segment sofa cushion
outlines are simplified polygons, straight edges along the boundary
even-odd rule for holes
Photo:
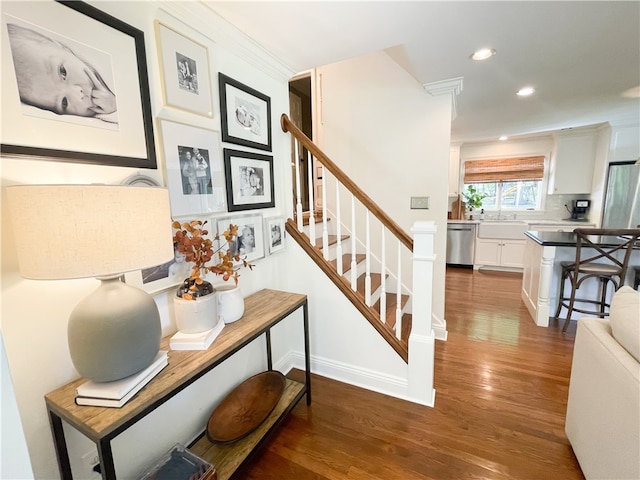
[[[628,286],[624,286],[615,293],[612,299],[609,318],[613,336],[619,344],[627,350],[636,360],[640,362],[640,293]]]

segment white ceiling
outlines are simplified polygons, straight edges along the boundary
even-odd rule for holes
[[[457,98],[457,117],[452,124],[452,142],[494,140],[501,135],[516,136],[610,121],[614,124],[640,123],[640,2],[544,1],[459,2],[455,1],[365,1],[346,2],[312,1],[267,1],[204,1],[216,12],[243,31],[295,71],[299,72],[376,51],[385,50],[422,84],[463,77],[463,90]],[[495,48],[498,54],[485,62],[473,62],[468,56],[479,47]],[[524,85],[532,85],[538,90],[533,97],[517,98],[515,92]]]

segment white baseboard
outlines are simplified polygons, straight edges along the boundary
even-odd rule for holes
[[[435,389],[433,398],[426,402],[408,397],[408,379],[396,376],[382,374],[368,369],[330,360],[312,356],[311,361],[311,372],[341,382],[425,406],[433,407],[435,400]],[[274,368],[283,372],[287,372],[293,367],[304,371],[305,367],[304,356],[302,352],[292,352],[285,357],[278,361]]]
[[[436,340],[446,341],[448,337],[448,333],[447,328],[446,319],[441,318],[434,314],[432,316],[432,329],[434,333]]]

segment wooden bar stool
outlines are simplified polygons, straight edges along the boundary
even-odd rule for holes
[[[608,316],[607,287],[610,282],[616,292],[624,283],[630,256],[634,245],[640,237],[640,229],[611,229],[579,228],[574,230],[576,237],[576,254],[575,261],[569,262],[561,262],[562,272],[558,305],[554,318],[558,320],[562,307],[568,309],[562,331],[566,331],[574,311],[581,313],[604,317]],[[577,298],[577,293],[582,284],[587,280],[592,278],[598,279],[600,283],[599,298]],[[576,303],[587,303],[598,307],[597,309],[577,308]],[[570,295],[565,298],[565,284],[568,279],[571,288]],[[599,237],[620,237],[619,243],[611,243],[612,239],[603,239]]]
[[[640,266],[633,266],[635,267],[631,267],[631,269],[633,273],[633,287],[636,291],[640,285]]]

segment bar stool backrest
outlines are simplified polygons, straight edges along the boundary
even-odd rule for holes
[[[603,262],[619,270],[614,274],[620,277],[620,281],[619,286],[624,285],[625,278],[630,257],[634,246],[640,249],[640,228],[632,229],[577,228],[573,231],[576,235],[576,251],[575,272],[576,274],[592,265]],[[621,243],[617,244],[612,243],[607,245],[606,240],[600,237],[617,237]],[[618,252],[622,252],[621,256]],[[618,258],[620,255],[622,259]]]

